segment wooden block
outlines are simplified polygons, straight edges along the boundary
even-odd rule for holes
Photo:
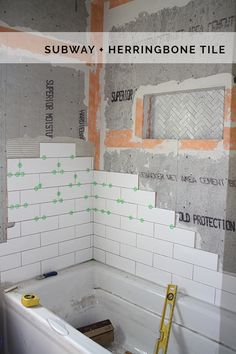
[[[89,325],[78,328],[79,331],[97,343],[105,347],[109,346],[114,340],[114,328],[110,320],[105,320],[103,321],[97,322]]]

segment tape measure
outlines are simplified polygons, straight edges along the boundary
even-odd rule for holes
[[[174,310],[176,300],[177,290],[177,286],[172,284],[170,284],[169,286],[168,284],[166,295],[165,302],[162,315],[160,327],[160,336],[156,343],[155,354],[161,353],[166,354],[167,352],[170,333],[171,329],[172,321]]]
[[[34,307],[39,305],[40,301],[39,297],[37,295],[31,294],[26,294],[24,295],[23,295],[21,299],[21,303],[26,307]]]

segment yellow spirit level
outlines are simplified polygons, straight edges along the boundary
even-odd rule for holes
[[[166,296],[160,325],[160,336],[156,343],[156,345],[155,354],[160,354],[158,353],[166,354],[167,352],[168,345],[171,328],[173,315],[174,311],[175,301],[176,303],[177,286],[175,285],[169,284],[167,288]]]

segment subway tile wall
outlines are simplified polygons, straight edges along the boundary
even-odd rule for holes
[[[52,143],[40,144],[40,158],[28,159],[8,159],[8,221],[16,222],[15,227],[8,230],[8,242],[0,245],[0,273],[2,282],[15,282],[29,278],[48,271],[61,269],[93,258],[93,232],[92,207],[93,157],[75,157],[75,144]]]
[[[155,207],[155,192],[138,190],[139,181],[137,175],[99,171],[93,171],[93,159],[89,157],[75,157],[75,144],[41,144],[41,157],[36,159],[8,159],[8,211],[9,221],[16,221],[15,227],[8,230],[8,242],[0,245],[0,272],[2,282],[15,282],[32,277],[47,271],[60,269],[92,259],[96,260],[164,286],[171,282],[176,283],[179,287],[179,291],[208,302],[236,311],[236,277],[218,272],[218,255],[195,249],[195,231],[175,227],[175,212]]]
[[[236,277],[218,272],[218,255],[200,250],[195,248],[195,232],[189,229],[180,228],[175,226],[175,212],[161,209],[155,207],[155,192],[138,190],[138,175],[133,175],[98,171],[94,171],[93,191],[94,233],[94,256],[96,260],[164,286],[172,282],[178,285],[179,291],[207,302],[236,311]]]

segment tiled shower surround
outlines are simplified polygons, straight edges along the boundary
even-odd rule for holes
[[[2,282],[15,282],[35,276],[43,272],[59,269],[94,258],[102,262],[164,286],[171,282],[177,284],[180,291],[210,303],[236,311],[236,277],[218,272],[218,256],[195,248],[195,231],[175,227],[175,212],[167,210],[155,208],[156,193],[138,189],[138,175],[98,171],[93,171],[93,157],[75,157],[75,144],[53,144],[41,144],[40,158],[28,159],[8,159],[8,220],[16,222],[16,226],[8,231],[8,242],[0,245],[0,266]]]

